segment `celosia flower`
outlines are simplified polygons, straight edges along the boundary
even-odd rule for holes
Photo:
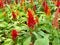
[[[31,41],[30,45],[34,45]]]
[[[24,12],[26,12],[26,6],[24,6]]]
[[[7,2],[7,0],[4,0],[5,5]]]
[[[59,14],[59,9],[58,7],[57,11],[56,11],[54,16],[55,16],[53,20],[52,21],[52,28],[57,27],[57,30],[59,26],[58,22]]]
[[[10,4],[11,0],[7,0],[7,3]]]
[[[4,17],[6,17],[6,12],[4,12]]]
[[[15,0],[15,3],[18,4],[18,0]]]
[[[25,2],[25,0],[21,0],[20,5],[21,7]]]
[[[34,10],[38,10],[37,9],[36,3],[33,8]]]
[[[60,9],[59,7],[59,11],[60,13]]]
[[[60,5],[60,1],[59,0],[56,2],[56,6],[59,7]]]
[[[17,17],[15,13],[13,12],[15,11],[12,11],[12,15],[14,20],[17,20]]]
[[[11,0],[4,0],[5,5],[6,3],[10,4]]]
[[[18,34],[19,33],[15,30],[12,30],[11,35],[13,40],[17,38]]]
[[[37,15],[36,18],[36,22],[39,23],[39,20]]]
[[[2,0],[0,0],[0,8],[3,8],[4,6]]]
[[[10,4],[10,8],[12,9],[12,4]]]
[[[42,5],[43,5],[44,11],[49,17],[50,14],[50,9],[47,4],[45,0]]]
[[[28,27],[33,28],[35,27],[33,26],[37,23],[36,22],[34,19],[33,14],[31,9],[28,9]]]
[[[31,31],[30,34],[33,34]]]
[[[18,9],[17,11],[16,9],[16,15],[20,14],[19,13]]]

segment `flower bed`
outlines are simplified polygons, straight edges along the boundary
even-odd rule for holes
[[[60,45],[60,10],[59,5],[60,7],[60,1],[51,1],[47,0],[49,1],[43,0],[45,1],[39,0],[41,1],[37,0],[28,0],[30,1],[26,0],[19,0],[21,1],[15,0],[16,1],[8,0],[10,1],[6,0],[3,0],[5,1],[0,0],[0,45]]]

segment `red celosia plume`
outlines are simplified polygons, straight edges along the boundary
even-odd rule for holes
[[[60,1],[59,0],[56,2],[56,6],[59,7],[60,5]]]
[[[14,20],[17,20],[17,16],[14,11],[12,11],[12,15]]]
[[[5,5],[6,3],[10,4],[11,0],[4,0]]]
[[[60,12],[60,8],[58,8],[59,14]]]
[[[7,0],[4,0],[5,5],[7,2]]]
[[[18,34],[19,33],[15,30],[12,30],[11,35],[13,40],[17,38]]]
[[[10,6],[11,10],[13,6],[12,5],[11,3]]]
[[[30,45],[34,45],[31,41]]]
[[[3,8],[4,6],[3,2],[1,1],[3,0],[0,0],[0,8]]]
[[[28,27],[33,28],[35,27],[33,26],[37,23],[36,22],[34,19],[33,14],[31,9],[28,9]]]
[[[18,4],[18,0],[15,0],[15,3]]]
[[[36,21],[39,25],[39,19],[37,15],[36,17]]]
[[[35,3],[33,9],[36,10],[37,10],[37,7]]]
[[[57,11],[56,11],[54,16],[55,16],[53,20],[52,21],[52,28],[57,27],[58,30],[59,26],[58,20],[59,16],[59,9],[58,7]]]
[[[50,9],[47,4],[45,0],[42,5],[43,5],[44,11],[47,15],[50,15]]]

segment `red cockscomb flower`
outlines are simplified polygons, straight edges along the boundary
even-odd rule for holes
[[[34,10],[38,10],[37,9],[36,3],[33,8]]]
[[[36,21],[39,25],[39,19],[37,15],[36,17]]]
[[[7,0],[4,0],[5,5],[7,2]]]
[[[60,13],[60,9],[59,7],[59,11]]]
[[[52,25],[53,23],[52,28],[57,27],[57,30],[59,26],[58,22],[59,14],[59,9],[58,7],[57,11],[56,11],[54,16],[55,16],[53,20],[52,21]]]
[[[15,3],[18,4],[18,0],[15,0]]]
[[[15,30],[12,30],[12,31],[11,35],[13,40],[17,38],[18,34],[19,33]]]
[[[34,26],[36,23],[35,19],[34,21],[33,13],[31,9],[28,9],[28,27],[33,28],[34,28]]]
[[[7,3],[10,4],[11,0],[4,0],[4,3],[7,4]]]
[[[34,45],[31,41],[30,45]]]
[[[17,20],[16,13],[15,15],[14,11],[12,11],[12,15],[14,20]]]
[[[60,5],[60,1],[59,0],[56,2],[56,6],[59,7]]]
[[[13,6],[12,5],[11,3],[10,6],[11,10]]]
[[[3,2],[1,1],[3,0],[0,0],[0,8],[3,8],[4,6]]]
[[[7,3],[10,4],[11,0],[7,0]]]
[[[50,9],[47,4],[45,0],[42,5],[43,5],[44,11],[47,15],[50,15]]]

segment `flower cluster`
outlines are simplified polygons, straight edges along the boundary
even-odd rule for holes
[[[59,0],[56,2],[56,6],[59,7],[60,5],[60,1]]]
[[[59,14],[59,9],[58,7],[57,11],[56,11],[54,16],[55,16],[52,22],[53,26],[52,24],[52,28],[57,27],[57,30],[59,26],[58,22]]]
[[[42,5],[43,5],[44,11],[47,15],[50,15],[50,9],[47,4],[45,0]]]
[[[30,28],[34,28],[34,26],[36,23],[36,21],[34,19],[32,11],[33,12],[31,9],[28,9],[28,25]]]
[[[14,20],[18,20],[17,19],[16,15],[14,11],[12,11],[12,15]]]
[[[18,34],[19,33],[15,30],[11,30],[13,31],[11,32],[12,38],[13,40],[17,38]]]
[[[0,0],[0,8],[3,8],[4,6],[3,2],[1,1],[3,0]]]

